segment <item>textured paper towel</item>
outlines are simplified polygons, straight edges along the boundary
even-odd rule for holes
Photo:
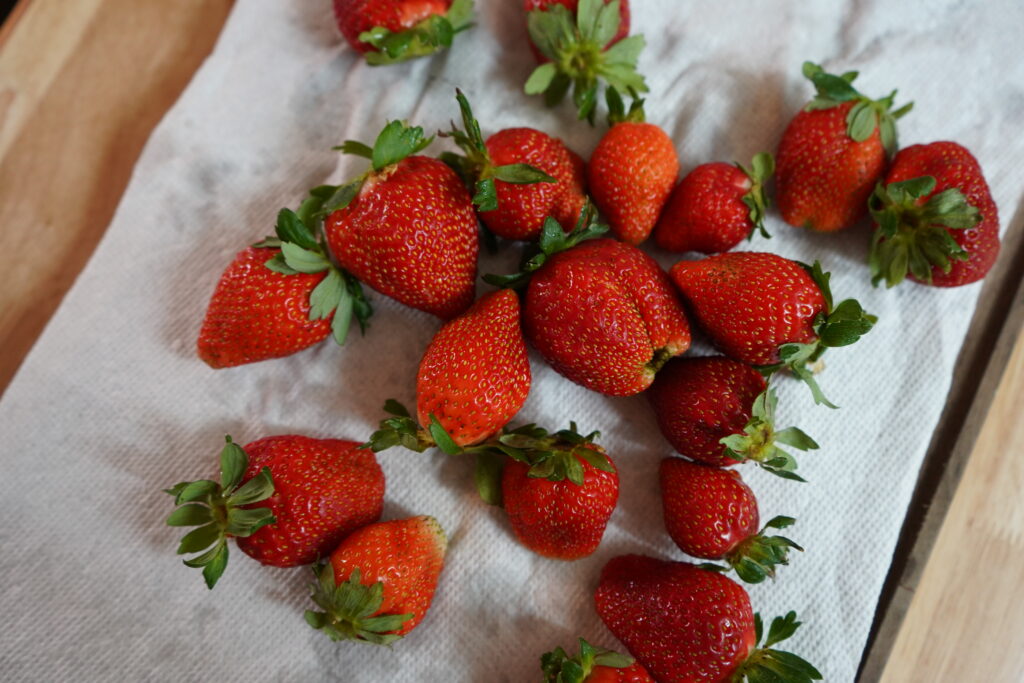
[[[604,561],[626,551],[682,558],[663,531],[656,489],[658,460],[669,454],[643,398],[608,399],[568,383],[533,356],[534,388],[517,422],[541,421],[557,429],[574,417],[584,430],[599,428],[621,472],[622,499],[596,555],[571,564],[542,559],[516,545],[502,513],[477,501],[469,462],[395,450],[379,456],[388,480],[386,519],[425,512],[437,516],[451,536],[450,554],[431,612],[419,629],[392,650],[331,642],[305,625],[307,572],[265,569],[235,550],[225,578],[213,593],[172,555],[178,534],[162,524],[172,505],[160,489],[182,479],[213,474],[218,443],[227,432],[240,442],[286,432],[364,440],[388,396],[413,403],[415,365],[439,321],[372,294],[377,311],[369,336],[340,350],[329,344],[287,359],[214,372],[195,359],[193,346],[204,307],[222,268],[243,245],[269,232],[278,207],[296,204],[307,187],[352,174],[361,162],[339,161],[329,147],[347,138],[371,141],[386,118],[407,118],[433,131],[456,117],[453,88],[467,91],[487,132],[527,124],[559,135],[586,157],[600,134],[574,122],[569,107],[548,111],[520,91],[533,63],[523,39],[518,0],[479,0],[478,24],[447,55],[377,70],[360,63],[335,33],[328,2],[238,2],[214,53],[150,139],[112,226],[0,403],[2,477],[0,669],[8,680],[535,681],[537,656],[582,634],[600,645],[617,646],[595,615],[590,597]],[[775,145],[787,121],[811,94],[799,71],[804,58],[821,59],[830,70],[861,69],[860,89],[878,95],[897,85],[918,107],[900,123],[903,143],[957,139],[977,153],[1006,222],[1020,207],[1019,135],[1024,96],[1019,34],[1024,14],[1019,2],[680,2],[634,0],[635,30],[649,37],[640,65],[652,89],[647,112],[675,139],[684,170],[708,160],[744,160]],[[822,385],[843,410],[813,407],[806,389],[789,380],[780,383],[781,424],[801,424],[824,448],[801,459],[806,486],[743,470],[761,500],[763,518],[790,513],[800,520],[790,534],[807,548],[775,583],[750,590],[756,608],[768,617],[795,608],[807,624],[791,643],[835,682],[853,679],[918,468],[948,390],[952,369],[980,287],[944,291],[908,284],[893,291],[872,290],[866,281],[864,229],[824,237],[790,229],[771,216],[772,239],[751,246],[826,264],[838,297],[857,296],[882,322],[858,345],[829,353]],[[482,271],[507,270],[516,258],[511,252],[482,261]]]

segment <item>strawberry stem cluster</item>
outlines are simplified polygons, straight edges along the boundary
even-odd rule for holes
[[[590,645],[585,639],[579,637],[579,654],[571,657],[563,648],[559,647],[541,656],[541,667],[545,677],[545,683],[583,683],[597,666],[613,669],[623,669],[632,665],[635,660],[631,657]]]
[[[370,585],[363,585],[360,568],[355,568],[346,581],[336,586],[332,565],[328,562],[314,566],[316,581],[313,585],[312,599],[323,611],[307,610],[304,616],[309,626],[321,631],[333,641],[358,640],[381,645],[389,645],[403,637],[393,632],[399,630],[405,622],[413,618],[414,614],[378,614],[384,598],[384,583],[377,581]]]
[[[806,481],[794,472],[797,466],[795,458],[789,453],[778,446],[779,443],[801,450],[814,450],[819,448],[818,444],[809,436],[797,427],[791,427],[778,431],[774,430],[774,420],[777,403],[777,396],[772,388],[768,388],[756,397],[751,408],[751,418],[745,426],[742,434],[733,434],[720,440],[724,447],[724,453],[727,458],[738,462],[753,460],[765,470],[783,478],[799,481]]]
[[[788,683],[807,683],[823,679],[822,674],[806,660],[792,653],[774,649],[771,646],[790,638],[803,623],[798,622],[796,613],[791,611],[783,617],[773,618],[767,637],[762,644],[763,626],[760,614],[755,614],[755,649],[729,678],[732,683],[741,683],[746,680],[753,682],[764,681],[784,681]]]
[[[410,28],[399,32],[393,32],[384,27],[376,26],[359,34],[358,40],[373,46],[376,50],[365,53],[367,63],[374,66],[395,64],[407,60],[430,55],[442,49],[451,47],[454,36],[472,26],[473,0],[454,0],[445,15],[433,14]]]

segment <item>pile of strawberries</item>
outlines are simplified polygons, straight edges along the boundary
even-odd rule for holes
[[[846,229],[870,212],[876,223],[869,267],[872,280],[892,286],[908,276],[921,283],[949,287],[979,280],[991,267],[998,251],[998,216],[977,163],[965,148],[948,141],[896,150],[895,121],[911,107],[892,110],[894,94],[872,101],[853,88],[854,72],[835,76],[808,62],[803,68],[818,94],[789,124],[775,156],[757,153],[750,164],[702,163],[677,182],[680,166],[672,139],[645,116],[639,95],[647,86],[634,69],[644,38],[628,35],[628,0],[525,0],[529,33],[539,65],[525,86],[555,104],[571,91],[580,119],[594,121],[603,82],[610,126],[587,163],[558,139],[533,128],[507,128],[485,138],[464,93],[456,92],[463,125],[442,133],[460,149],[434,158],[421,154],[433,140],[419,127],[391,120],[371,145],[347,140],[339,150],[367,159],[366,171],[346,184],[314,188],[296,210],[281,210],[274,235],[240,252],[224,273],[209,304],[198,342],[198,356],[215,369],[291,355],[331,337],[343,344],[354,316],[364,333],[373,310],[362,286],[444,320],[419,362],[415,411],[388,400],[380,427],[363,443],[291,435],[268,437],[240,447],[229,438],[220,456],[220,479],[181,483],[168,490],[177,506],[167,523],[193,527],[177,549],[213,588],[228,563],[228,537],[260,563],[283,567],[315,564],[314,609],[305,619],[332,638],[390,644],[419,625],[430,605],[445,560],[446,534],[430,515],[380,522],[385,483],[374,453],[396,447],[474,457],[478,492],[486,503],[503,506],[518,542],[540,555],[566,561],[594,553],[619,499],[618,469],[594,432],[510,424],[527,398],[531,382],[528,343],[564,378],[604,395],[625,396],[646,392],[661,431],[679,455],[661,462],[660,486],[666,530],[683,553],[712,562],[698,565],[637,555],[616,556],[604,566],[595,596],[597,614],[634,657],[597,649],[581,638],[578,656],[558,648],[541,659],[549,681],[811,681],[822,675],[798,656],[772,648],[800,626],[793,612],[774,620],[765,634],[744,588],[724,573],[754,584],[773,576],[797,543],[772,533],[795,523],[778,516],[761,525],[755,494],[732,467],[748,460],[781,477],[801,481],[791,450],[819,448],[803,430],[774,427],[776,372],[786,371],[809,385],[816,402],[832,407],[814,377],[826,350],[854,343],[877,322],[853,299],[834,301],[824,269],[761,252],[728,252],[764,228],[770,177],[775,174],[775,200],[786,223],[819,231]],[[389,63],[447,48],[471,18],[471,2],[443,0],[334,0],[342,34],[375,65]],[[519,272],[483,278],[498,289],[475,299],[480,239],[526,242]],[[652,236],[661,250],[713,254],[701,260],[677,262],[667,273],[638,245]],[[723,356],[680,358],[690,347],[693,320]]]

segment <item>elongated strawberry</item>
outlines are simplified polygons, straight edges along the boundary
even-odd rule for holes
[[[854,71],[838,75],[826,73],[820,66],[805,61],[802,72],[815,86],[817,95],[790,123],[783,135],[776,156],[777,169],[776,182],[778,206],[784,220],[792,225],[827,232],[838,230],[853,224],[865,215],[867,199],[885,172],[888,155],[895,153],[897,142],[895,121],[911,110],[912,103],[891,112],[896,92],[875,101],[859,93],[851,84],[858,74]]]
[[[760,153],[754,157],[750,168],[718,162],[698,165],[674,189],[663,210],[654,231],[655,242],[660,248],[677,252],[696,251],[708,254],[727,251],[758,231],[765,237],[770,237],[763,224],[768,202],[764,187],[774,171],[774,162],[770,154]]]
[[[803,683],[823,678],[813,666],[798,656],[770,647],[792,635],[800,625],[794,612],[774,619],[763,643],[758,650],[763,630],[759,616],[753,613],[749,597],[743,587],[718,573],[685,563],[665,561],[637,554],[614,557],[603,568],[595,599],[598,615],[609,629],[656,679],[665,683],[768,681]]]
[[[447,544],[446,535],[437,520],[429,516],[419,516],[407,519],[381,522],[366,526],[347,537],[331,555],[329,563],[315,568],[317,580],[313,586],[313,600],[323,611],[306,610],[305,619],[314,628],[322,631],[333,640],[354,640],[382,644],[391,644],[413,630],[422,620],[430,607],[444,561]]]
[[[816,402],[835,407],[824,397],[807,365],[820,358],[828,348],[853,344],[876,323],[876,317],[866,313],[856,300],[847,299],[834,306],[829,285],[830,274],[823,272],[819,263],[807,266],[774,254],[754,252],[732,252],[717,255],[698,261],[682,261],[671,267],[670,276],[689,303],[691,310],[717,347],[734,359],[771,370],[787,367],[810,387]]]
[[[802,450],[818,449],[818,445],[800,429],[793,427],[775,431],[774,420],[777,398],[760,372],[740,362],[725,357],[675,358],[660,371],[647,393],[661,432],[679,453],[695,460],[719,467],[728,466],[751,460],[770,472],[784,478],[802,480],[795,472],[796,460],[778,445],[783,444]]]
[[[208,480],[181,483],[167,490],[179,506],[166,521],[171,526],[198,526],[182,539],[178,554],[206,551],[184,563],[190,567],[202,567],[207,586],[212,588],[224,571],[228,558],[227,538],[234,536],[241,550],[263,564],[286,567],[308,564],[329,552],[348,534],[379,519],[382,509],[385,478],[373,454],[359,449],[357,442],[315,439],[296,435],[267,437],[241,447],[228,438],[220,457],[220,483]]]
[[[470,27],[473,11],[473,0],[334,0],[334,11],[339,29],[349,44],[364,56],[370,65],[385,65],[430,55],[442,49],[450,47],[456,34]]]
[[[955,142],[937,142],[924,145],[915,145],[901,150],[894,159],[884,185],[879,185],[871,199],[870,210],[876,224],[870,260],[873,284],[884,280],[889,288],[902,281],[908,274],[918,282],[944,287],[965,285],[982,279],[995,263],[999,250],[999,226],[998,211],[977,161],[967,149]]]
[[[541,667],[547,683],[653,683],[654,680],[643,667],[632,658],[612,651],[594,647],[583,638],[579,638],[579,654],[571,657],[561,646],[541,656]]]

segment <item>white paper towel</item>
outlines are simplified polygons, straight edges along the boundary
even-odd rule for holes
[[[342,160],[328,148],[349,137],[371,142],[387,118],[406,118],[434,131],[457,116],[453,87],[466,90],[487,134],[512,125],[530,125],[560,136],[586,157],[601,133],[575,122],[569,105],[550,111],[520,90],[532,67],[518,0],[478,0],[478,22],[448,53],[400,66],[373,69],[361,63],[335,32],[329,2],[239,1],[212,56],[151,137],[111,227],[0,403],[2,481],[0,670],[7,680],[536,681],[538,655],[581,634],[597,644],[618,646],[594,614],[591,596],[604,561],[626,551],[683,559],[663,530],[657,492],[657,463],[669,453],[643,397],[610,400],[567,382],[533,356],[534,388],[516,424],[537,420],[557,429],[576,418],[583,430],[599,429],[621,472],[621,501],[597,554],[571,564],[540,558],[516,544],[503,514],[476,499],[470,463],[433,453],[385,452],[379,457],[387,476],[386,519],[429,512],[447,528],[452,544],[433,607],[420,627],[392,649],[331,642],[305,625],[308,571],[266,569],[234,550],[225,578],[212,593],[173,556],[179,534],[162,523],[173,505],[160,489],[183,479],[211,475],[224,433],[241,443],[286,432],[364,440],[389,396],[413,404],[415,365],[440,322],[371,293],[377,313],[368,336],[340,350],[329,343],[286,359],[216,372],[196,359],[193,345],[209,295],[234,252],[270,231],[278,207],[295,206],[307,187],[354,174],[362,161]],[[1019,212],[1024,174],[1019,163],[1024,70],[1019,48],[1024,6],[1016,2],[798,2],[633,0],[634,29],[649,39],[639,64],[651,87],[647,115],[673,136],[685,171],[706,160],[742,160],[774,148],[787,121],[812,94],[799,69],[803,59],[821,60],[828,70],[860,69],[859,89],[878,96],[896,87],[917,106],[900,124],[902,143],[955,139],[978,155],[1005,222]],[[749,245],[831,268],[836,297],[857,296],[881,321],[857,346],[828,352],[822,386],[842,410],[814,407],[805,388],[788,379],[779,383],[781,425],[799,424],[823,445],[800,462],[809,484],[787,483],[747,466],[741,471],[760,497],[763,519],[787,513],[800,519],[789,535],[806,547],[772,584],[752,588],[753,603],[767,618],[796,608],[806,625],[788,646],[816,664],[830,681],[852,681],[921,459],[938,418],[980,286],[941,291],[907,283],[893,291],[871,289],[865,267],[867,232],[863,226],[835,235],[809,235],[770,216],[773,239]],[[516,254],[482,259],[481,272],[507,271]]]

